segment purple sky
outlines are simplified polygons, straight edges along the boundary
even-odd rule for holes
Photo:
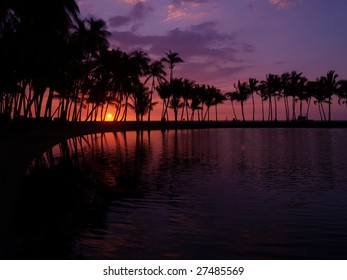
[[[224,92],[232,90],[234,82],[252,77],[262,80],[267,73],[281,74],[286,71],[296,70],[313,80],[331,70],[335,70],[341,79],[347,79],[347,23],[346,18],[347,0],[153,0],[78,0],[82,16],[96,16],[105,20],[112,35],[110,39],[112,47],[128,51],[142,48],[154,59],[161,58],[169,49],[179,53],[185,62],[175,68],[174,76],[188,78],[199,83],[215,85]],[[346,113],[343,117],[347,119],[347,109],[343,108]],[[335,118],[342,118],[339,114]]]

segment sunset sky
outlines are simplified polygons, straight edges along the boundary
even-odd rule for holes
[[[82,16],[94,16],[104,19],[112,35],[110,41],[113,48],[119,48],[125,51],[140,49],[147,51],[151,58],[160,59],[169,49],[179,53],[185,62],[175,68],[174,76],[188,78],[198,83],[215,85],[224,92],[231,90],[234,82],[252,77],[262,80],[267,73],[281,74],[286,71],[296,70],[313,80],[325,74],[330,70],[335,70],[341,79],[347,79],[347,23],[346,18],[347,0],[194,0],[80,0],[79,4]],[[345,107],[342,113],[347,111]]]

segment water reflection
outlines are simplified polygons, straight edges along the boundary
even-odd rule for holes
[[[22,185],[7,254],[13,258],[162,259],[289,259],[346,258],[347,246],[347,207],[345,203],[347,196],[345,184],[347,178],[346,153],[344,149],[347,137],[345,130],[296,129],[212,129],[187,131],[111,133],[88,135],[67,140],[49,150],[30,165]]]

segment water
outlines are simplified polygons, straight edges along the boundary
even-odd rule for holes
[[[23,180],[9,244],[11,244],[10,257],[16,258],[85,259],[347,259],[347,130],[341,129],[241,129],[217,129],[140,133],[132,132],[89,135],[72,139],[58,145],[34,161]]]

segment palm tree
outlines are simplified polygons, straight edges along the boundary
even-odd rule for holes
[[[254,123],[255,119],[255,106],[254,95],[254,91],[255,93],[258,89],[257,85],[259,81],[257,79],[253,78],[249,78],[249,88],[252,98],[252,108],[253,106],[252,115],[252,119]]]
[[[306,83],[307,79],[303,77],[301,72],[297,73],[296,71],[292,71],[290,74],[288,82],[288,95],[292,96],[292,120],[294,121],[297,119],[296,114],[296,102],[298,99],[300,94],[302,96],[304,93],[304,84]]]
[[[131,53],[130,56],[133,63],[135,67],[136,73],[136,74],[138,77],[142,77],[148,72],[150,60],[147,53],[140,49],[141,50],[136,50]]]
[[[206,88],[206,90],[203,101],[207,108],[204,115],[203,119],[205,122],[207,116],[208,119],[207,120],[210,121],[210,107],[214,105],[214,100],[216,93],[217,89],[208,85]]]
[[[140,82],[134,90],[134,93],[130,95],[130,100],[133,102],[129,104],[129,107],[135,111],[136,119],[138,121],[143,121],[143,119],[144,115],[152,110],[152,107],[158,103],[156,102],[152,103],[150,97],[150,93],[149,89],[142,84]]]
[[[241,104],[242,119],[244,123],[245,122],[244,109],[244,102],[249,98],[250,94],[249,86],[247,83],[243,82],[241,83],[239,79],[238,82],[238,83],[233,85],[238,95],[238,100]]]
[[[3,1],[0,7],[0,33],[8,29],[10,22],[13,28],[11,37],[15,39],[14,50],[6,53],[6,55],[17,53],[17,58],[12,60],[12,67],[20,76],[20,80],[15,81],[22,86],[20,97],[15,93],[16,104],[14,106],[17,115],[22,113],[26,116],[31,116],[34,110],[35,117],[40,117],[42,107],[46,90],[52,86],[52,81],[57,73],[57,69],[61,70],[61,65],[58,58],[63,57],[66,40],[71,24],[78,19],[79,10],[76,1],[72,0],[61,0],[45,1],[41,0],[33,1],[13,0],[15,1]],[[50,88],[46,107],[51,105],[53,90]],[[46,108],[45,115],[50,111]],[[46,42],[50,42],[49,47]],[[25,96],[25,92],[29,93]]]
[[[339,84],[338,91],[338,96],[339,98],[338,103],[341,104],[346,104],[346,108],[347,106],[347,80],[341,80],[337,83]],[[344,101],[341,100],[344,99]]]
[[[203,86],[196,84],[195,84],[192,90],[190,98],[191,98],[191,100],[190,107],[192,112],[191,115],[190,120],[193,121],[194,119],[196,109],[197,110],[202,110],[201,104],[202,102],[201,95],[202,97],[202,92],[205,90]],[[200,122],[200,114],[198,111],[198,119]]]
[[[278,81],[277,75],[272,74],[268,74],[267,76],[266,74],[266,80],[261,82],[262,84],[261,88],[264,90],[264,100],[268,100],[269,102],[268,117],[268,121],[273,120],[273,112],[272,99],[274,96],[275,102],[275,120],[277,119],[276,110],[276,91],[278,87],[277,81]]]
[[[217,108],[218,104],[222,104],[227,99],[225,95],[221,93],[222,92],[218,89],[216,89],[215,94],[213,105],[215,106],[215,111],[216,121],[218,121],[218,110]]]
[[[281,89],[284,102],[285,109],[286,121],[288,121],[290,120],[289,109],[289,104],[288,97],[290,96],[289,91],[289,82],[290,74],[287,72],[286,72],[282,74],[280,79],[281,81]]]
[[[189,116],[188,112],[189,104],[188,100],[192,98],[192,94],[195,82],[187,79],[184,79],[183,82],[183,86],[181,96],[182,94],[183,104],[181,115],[181,121],[183,120],[184,116],[184,110],[186,113],[186,120],[189,120]]]
[[[87,62],[89,62],[92,58],[96,58],[99,54],[100,50],[104,50],[109,47],[109,43],[107,39],[111,34],[107,30],[106,22],[100,19],[96,19],[92,17],[90,17],[83,20],[78,20],[77,24],[73,28],[73,32],[71,36],[72,41],[76,43],[78,47],[83,53]]]
[[[277,121],[278,112],[277,107],[277,100],[280,100],[281,96],[281,79],[278,75],[274,75],[273,85],[273,89],[272,94],[274,98],[273,97],[275,109],[275,119],[273,120]]]
[[[235,92],[227,92],[225,96],[227,96],[225,97],[231,101],[231,102],[234,119],[233,117],[234,122],[235,121],[237,121],[237,117],[234,105],[234,101],[238,101],[239,99],[239,95],[238,93],[234,91]]]
[[[18,13],[21,18],[21,27],[18,32],[22,38],[25,50],[22,50],[24,54],[30,57],[25,63],[31,66],[31,73],[32,80],[40,80],[41,86],[50,88],[59,81],[54,76],[60,76],[59,71],[68,70],[69,63],[65,57],[66,53],[70,47],[69,40],[71,26],[79,20],[79,9],[76,0],[57,0],[49,1],[37,0],[35,1],[20,1],[20,8]],[[38,89],[38,92],[33,94],[38,97],[34,104],[37,109],[42,106],[42,102],[45,91]],[[50,93],[47,99],[48,103],[46,107],[45,113],[49,115],[53,92],[52,89],[48,91]],[[67,58],[72,59],[69,55]]]
[[[316,93],[317,86],[316,82],[312,81],[307,81],[305,85],[305,93],[307,100],[306,118],[307,119],[309,119],[309,113],[312,97],[314,97],[315,91]]]
[[[259,91],[257,92],[261,99],[262,113],[262,119],[263,123],[265,121],[264,110],[264,101],[266,101],[268,97],[267,95],[266,84],[263,82],[262,81],[258,87]]]
[[[171,95],[171,91],[170,84],[167,82],[165,82],[161,84],[156,88],[160,98],[163,100],[162,107],[161,120],[168,120],[168,116],[167,112],[170,100]]]
[[[335,72],[335,71],[332,70],[328,72],[324,78],[323,76],[325,87],[326,92],[326,96],[328,99],[328,105],[329,103],[328,112],[328,120],[330,123],[331,119],[331,112],[332,96],[337,93],[338,82],[337,81],[338,76]]]
[[[308,80],[306,77],[302,76],[299,81],[297,87],[297,96],[299,100],[300,104],[299,109],[299,114],[300,118],[303,118],[303,101],[305,101],[308,103],[310,99],[310,97],[307,91],[306,90],[306,85]],[[307,113],[305,117],[307,118]]]
[[[153,92],[155,87],[155,84],[159,85],[166,82],[166,73],[164,69],[164,66],[161,61],[155,61],[150,65],[148,70],[147,71],[147,77],[145,81],[146,84],[151,78],[152,80],[151,84],[150,97],[150,102],[152,103],[153,96]],[[151,111],[151,109],[148,113],[148,121],[150,121]]]
[[[178,112],[179,108],[182,108],[184,104],[181,99],[182,98],[182,94],[184,90],[184,84],[182,78],[178,79],[176,78],[172,80],[169,86],[169,89],[171,92],[170,108],[173,109],[174,113],[174,118],[176,123],[178,120]]]
[[[326,122],[326,116],[324,108],[323,103],[327,102],[326,99],[326,94],[325,81],[324,77],[320,77],[322,78],[318,79],[314,82],[308,82],[307,87],[307,88],[312,96],[316,99],[313,104],[317,104],[321,120]]]
[[[17,30],[21,20],[18,18],[13,10],[13,2],[9,1],[2,1],[0,5],[0,120],[10,120],[12,112],[12,108],[14,105],[14,110],[13,117],[17,117],[20,113],[20,109],[24,100],[25,91],[18,85],[21,83],[21,79],[17,73],[19,69],[17,64],[18,58],[18,41]]]
[[[168,63],[170,71],[170,84],[173,79],[173,70],[175,65],[179,63],[183,63],[184,62],[181,57],[180,57],[178,53],[174,52],[173,53],[170,49],[169,52],[166,52],[166,57],[162,58],[162,61]]]
[[[74,100],[73,120],[81,119],[82,111],[85,102],[85,91],[81,90],[81,86],[88,77],[92,71],[104,71],[103,75],[106,75],[105,71],[109,71],[108,60],[110,58],[110,54],[107,50],[109,44],[107,38],[111,35],[107,30],[106,24],[103,20],[90,17],[83,20],[78,20],[77,24],[73,27],[73,31],[71,35],[71,43],[75,49],[75,54],[78,59],[73,59],[75,70],[68,76],[75,76],[75,81],[74,83],[75,87],[72,98]],[[107,108],[109,104],[107,101]]]

